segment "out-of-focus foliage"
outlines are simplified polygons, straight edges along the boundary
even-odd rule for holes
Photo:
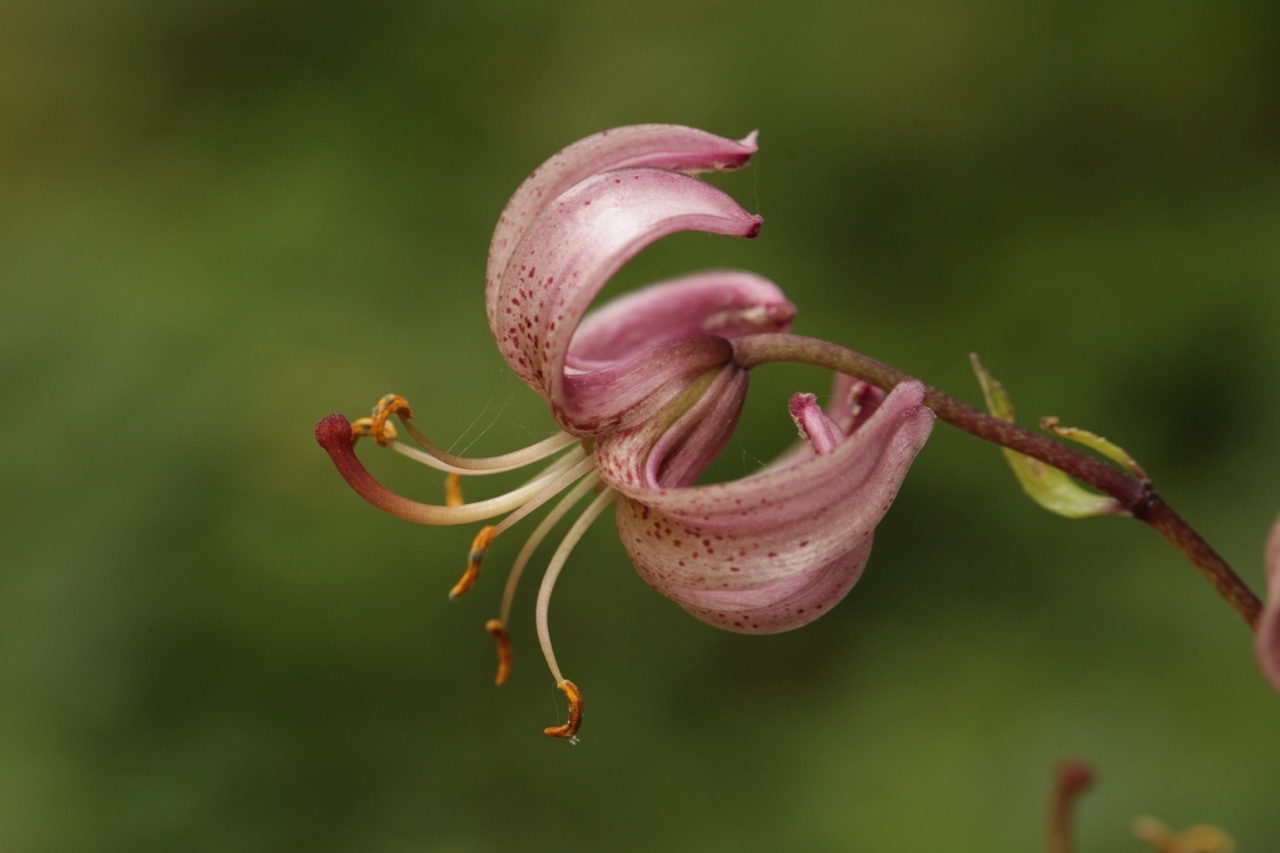
[[[616,288],[694,268],[739,265],[774,277],[800,309],[796,330],[844,342],[978,401],[966,354],[977,349],[1031,421],[1053,413],[1112,437],[1139,457],[1165,496],[1256,584],[1264,535],[1280,502],[1280,4],[1255,0],[1107,3],[769,2],[542,3],[27,2],[0,8],[0,370],[6,441],[0,490],[0,845],[4,850],[381,851],[740,849],[1025,851],[1038,848],[1052,763],[1067,753],[1093,762],[1102,782],[1082,803],[1081,850],[1125,850],[1134,814],[1226,827],[1244,851],[1280,844],[1280,702],[1255,671],[1248,632],[1174,551],[1135,522],[1071,523],[1026,501],[996,450],[939,426],[881,531],[866,577],[836,612],[798,633],[766,638],[723,635],[689,618],[638,581],[607,523],[595,528],[567,566],[550,615],[562,666],[585,691],[588,717],[577,749],[540,735],[563,711],[533,641],[531,587],[512,621],[517,664],[511,685],[492,688],[492,646],[483,629],[520,536],[497,542],[477,589],[448,605],[473,530],[416,528],[374,512],[346,489],[310,437],[312,422],[332,409],[360,415],[388,390],[409,396],[423,428],[441,443],[498,453],[546,434],[552,421],[497,357],[485,327],[481,291],[488,234],[506,197],[534,165],[571,140],[616,124],[672,120],[735,136],[760,128],[762,152],[750,170],[715,180],[767,219],[758,242],[678,237],[638,257]],[[750,471],[789,441],[788,392],[827,389],[821,374],[764,368],[719,477]],[[365,452],[389,484],[427,499],[441,493],[438,477]]]

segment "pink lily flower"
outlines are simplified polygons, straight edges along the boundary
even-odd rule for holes
[[[1264,559],[1267,587],[1266,603],[1257,626],[1255,638],[1257,658],[1264,677],[1275,691],[1280,692],[1280,520],[1278,518],[1271,531],[1265,548]]]
[[[510,667],[508,620],[516,583],[534,551],[557,523],[591,492],[596,496],[569,529],[545,571],[536,606],[537,631],[548,667],[570,700],[570,722],[546,733],[573,738],[581,719],[581,693],[561,673],[551,646],[547,617],[551,591],[570,551],[593,520],[613,505],[622,542],[645,581],[700,619],[724,629],[757,634],[789,630],[812,621],[839,601],[860,577],[871,547],[873,530],[894,499],[910,465],[934,424],[919,383],[903,382],[888,394],[840,375],[824,408],[812,394],[794,396],[789,409],[805,442],[772,465],[733,483],[695,485],[735,428],[747,389],[748,371],[733,358],[735,339],[787,331],[795,311],[775,284],[751,273],[717,270],[655,284],[587,313],[592,301],[616,271],[644,247],[671,233],[690,230],[753,238],[762,221],[691,172],[739,168],[756,152],[755,133],[738,142],[677,125],[644,125],[603,132],[567,147],[533,173],[517,190],[500,217],[487,260],[486,305],[491,330],[510,368],[545,399],[563,432],[522,451],[485,459],[466,459],[443,452],[414,429],[404,399],[390,395],[354,427],[338,414],[320,421],[315,434],[349,484],[372,504],[408,520],[431,524],[468,523],[506,515],[477,536],[466,572],[450,597],[469,588],[493,539],[555,496],[564,495],[533,532],[513,564],[500,617],[487,625],[498,643],[500,684]],[[361,466],[352,445],[363,434],[450,475],[451,496],[444,507],[419,503],[387,491]],[[521,487],[498,498],[463,504],[456,477],[505,471],[537,462],[545,467]],[[395,413],[418,446],[400,442],[386,418]]]

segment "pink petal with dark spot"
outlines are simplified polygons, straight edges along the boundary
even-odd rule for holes
[[[782,631],[803,625],[825,612],[846,594],[862,571],[870,548],[872,532],[892,503],[910,465],[930,434],[935,417],[922,403],[923,386],[912,381],[896,387],[853,432],[827,454],[792,457],[795,461],[731,483],[671,489],[652,481],[653,459],[635,460],[633,447],[606,437],[596,449],[605,481],[624,495],[617,508],[618,531],[637,569],[647,582],[703,620],[727,629],[751,633]],[[852,421],[851,412],[831,411],[832,422]]]
[[[685,336],[706,335],[733,338],[744,335],[787,331],[796,310],[773,282],[752,273],[737,271],[707,271],[656,284],[614,299],[586,316],[571,339],[567,363],[570,370],[590,370],[633,353],[652,343]]]
[[[621,266],[644,247],[668,234],[688,230],[751,237],[758,231],[760,219],[745,212],[727,194],[696,179],[676,172],[644,168],[615,170],[586,179],[560,196],[529,228],[502,275],[494,294],[496,310],[491,327],[502,354],[517,374],[551,402],[556,417],[566,429],[585,436],[635,420],[628,415],[637,397],[617,401],[611,389],[578,374],[566,375],[570,343],[592,300]],[[630,382],[658,387],[671,381],[671,370],[682,366],[669,360],[645,359],[629,363]],[[632,335],[635,342],[659,340],[668,337],[649,328]],[[665,297],[679,303],[680,290],[672,288]]]
[[[558,197],[576,184],[596,174],[618,168],[645,166],[689,172],[736,169],[744,166],[757,149],[754,132],[741,141],[734,141],[692,128],[666,124],[648,124],[623,127],[599,133],[575,142],[551,157],[529,176],[514,193],[502,211],[491,242],[486,275],[486,298],[491,326],[495,318],[496,290],[515,249],[537,217]]]

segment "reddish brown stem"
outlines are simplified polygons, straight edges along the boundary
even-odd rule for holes
[[[1212,547],[1156,494],[1150,483],[1052,438],[981,411],[926,384],[924,402],[940,419],[970,434],[1048,464],[1116,499],[1130,514],[1151,526],[1189,560],[1254,631],[1262,608],[1260,600]],[[733,341],[735,361],[745,368],[776,362],[808,363],[859,378],[886,391],[913,377],[880,361],[826,341],[788,334],[765,334],[740,338]]]
[[[1073,825],[1074,809],[1077,799],[1093,782],[1093,772],[1089,766],[1077,760],[1065,760],[1055,768],[1055,776],[1048,819],[1048,853],[1073,853]]]

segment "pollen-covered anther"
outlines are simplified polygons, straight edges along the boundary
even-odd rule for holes
[[[446,493],[446,506],[453,507],[462,506],[465,502],[462,490],[461,481],[461,476],[456,473],[449,473],[446,477],[445,485]]]
[[[376,431],[374,425],[374,419],[370,417],[363,417],[351,423],[352,437],[352,443],[362,437],[375,437],[379,444],[385,446],[388,441],[394,440],[399,436],[393,424],[384,422]]]
[[[486,526],[479,531],[473,541],[468,559],[468,565],[462,576],[450,591],[449,596],[450,601],[458,599],[472,587],[479,575],[480,567],[489,548],[496,535],[498,529],[494,526]]]
[[[562,678],[557,684],[568,700],[569,705],[567,722],[559,726],[548,727],[544,729],[544,734],[553,737],[567,738],[572,742],[576,743],[576,736],[582,722],[583,710],[583,702],[581,690],[572,682]]]
[[[386,446],[388,442],[396,438],[396,429],[387,422],[390,417],[397,414],[406,421],[412,418],[411,408],[405,398],[397,394],[387,394],[382,397],[374,407],[369,427],[369,434],[373,436],[380,446]]]
[[[495,679],[495,686],[501,686],[508,680],[512,665],[512,650],[510,634],[503,620],[494,618],[487,621],[485,627],[494,640],[497,654],[498,664]]]

